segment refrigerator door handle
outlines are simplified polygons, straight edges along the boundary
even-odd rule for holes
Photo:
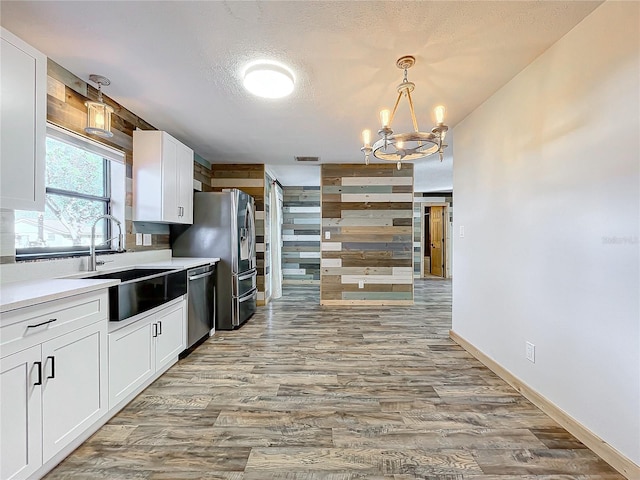
[[[238,277],[239,282],[240,281],[248,279],[257,274],[255,269],[252,269],[252,270]]]
[[[257,289],[253,289],[242,297],[238,298],[238,303],[243,303],[253,298],[256,293]]]
[[[247,213],[249,220],[249,230],[248,235],[250,244],[249,255],[250,266],[255,267],[256,248],[255,241],[255,221],[253,207],[253,202],[247,202]]]

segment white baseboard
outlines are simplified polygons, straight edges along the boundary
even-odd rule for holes
[[[606,462],[629,480],[640,480],[640,467],[582,424],[561,409],[545,397],[516,377],[514,375],[451,329],[449,333],[450,338],[515,389],[584,444]]]

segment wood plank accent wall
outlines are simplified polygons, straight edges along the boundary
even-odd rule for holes
[[[265,261],[268,240],[265,236],[265,202],[267,177],[264,164],[211,164],[211,184],[213,191],[220,191],[231,188],[237,188],[252,196],[255,200],[257,265],[258,305],[265,305],[269,298],[266,294],[267,285],[266,276],[268,266]]]
[[[413,213],[413,220],[414,224],[413,229],[414,236],[413,237],[413,273],[415,278],[420,278],[423,276],[421,271],[422,267],[423,247],[427,248],[422,242],[423,205],[419,200],[419,194],[416,194],[415,197]]]
[[[325,164],[321,168],[321,204],[322,220],[321,243],[321,305],[405,305],[413,303],[413,164],[406,164],[398,171],[395,165]],[[364,282],[364,288],[359,288],[359,281]],[[328,231],[330,239],[324,237]]]
[[[283,190],[282,261],[283,284],[320,284],[320,238],[321,230],[320,187],[306,186],[285,186]]]
[[[135,251],[170,248],[168,235],[152,234],[152,246],[136,246],[135,237],[132,221],[132,181],[133,149],[133,131],[137,128],[148,130],[156,130],[153,126],[107,96],[103,95],[104,102],[114,108],[114,112],[111,116],[113,137],[107,138],[86,134],[84,130],[87,110],[84,103],[87,99],[97,101],[97,89],[92,86],[48,58],[48,84],[47,107],[47,120],[52,123],[98,142],[123,151],[125,155],[126,171],[125,224],[126,236],[125,243],[127,251]]]
[[[137,128],[145,130],[155,130],[154,126],[103,94],[103,101],[115,109],[112,115],[112,127],[113,137],[105,138],[87,134],[84,130],[86,119],[86,108],[84,103],[87,99],[97,101],[97,89],[48,58],[47,73],[47,118],[48,122],[124,152],[126,169],[125,190],[125,228],[126,236],[125,243],[127,251],[140,251],[154,249],[170,249],[169,235],[159,234],[152,234],[152,246],[136,246],[132,219],[133,215],[132,202],[133,131]],[[211,191],[211,171],[205,166],[194,161],[194,179],[201,183],[202,191]],[[0,258],[0,263],[13,263],[15,259],[15,249],[12,255],[4,254]],[[3,232],[14,232],[14,226],[2,221]]]

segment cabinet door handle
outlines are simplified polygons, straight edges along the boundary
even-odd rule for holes
[[[155,323],[153,323],[152,326],[153,330],[153,334],[152,335],[154,338],[158,336],[158,325]]]
[[[42,362],[38,361],[34,362],[34,365],[37,365],[38,377],[38,381],[34,383],[34,386],[41,385],[42,385]]]
[[[162,322],[160,321],[158,322],[159,330],[158,335],[162,335]]]
[[[48,324],[57,321],[57,318],[53,318],[46,321],[33,325],[28,325],[27,328],[34,328]]]
[[[51,360],[51,373],[48,377],[47,375],[47,379],[51,379],[55,378],[55,357],[53,356],[49,356],[48,355],[47,360]]]

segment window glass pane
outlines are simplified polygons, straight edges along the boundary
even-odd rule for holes
[[[77,246],[87,248],[90,244],[91,227],[95,218],[107,212],[107,202],[71,197],[61,195],[47,194],[45,212],[15,211],[15,243],[16,249],[35,248],[52,249]],[[107,238],[107,220],[101,220],[96,226],[96,245],[104,242]]]
[[[105,162],[103,157],[47,136],[46,149],[46,186],[86,194],[98,196],[107,196],[105,189]]]

